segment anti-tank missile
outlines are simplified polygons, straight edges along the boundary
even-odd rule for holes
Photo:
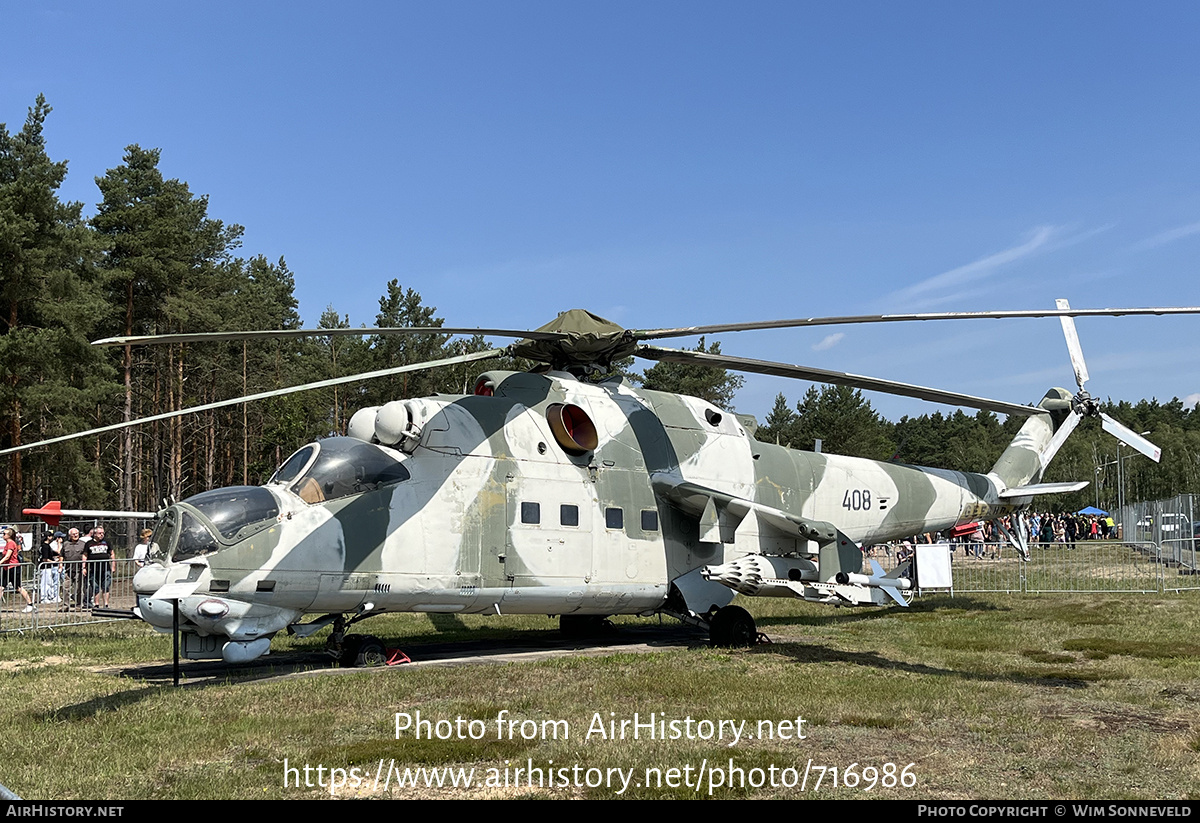
[[[835,582],[843,585],[848,584],[882,588],[895,588],[901,590],[908,590],[912,588],[912,582],[906,578],[891,578],[881,575],[868,575],[840,572],[835,577]]]
[[[899,594],[900,589],[906,591],[912,588],[912,583],[910,579],[893,575],[897,575],[896,570],[887,575],[877,561],[872,558],[867,558],[874,574],[866,575],[853,573],[839,572],[835,577],[836,582],[843,585],[858,585],[883,590],[893,601],[902,606],[909,605]]]

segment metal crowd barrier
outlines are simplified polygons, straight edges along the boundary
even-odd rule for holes
[[[79,561],[56,564],[19,563],[21,588],[31,597],[32,608],[26,612],[26,601],[13,585],[6,585],[0,595],[0,632],[22,631],[102,622],[119,618],[121,613],[130,613],[136,604],[131,580],[139,567],[132,559],[118,559],[114,561]]]
[[[954,594],[971,593],[1160,593],[1179,588],[1166,582],[1176,567],[1168,552],[1154,543],[1107,540],[1078,540],[1073,543],[1031,543],[1029,558],[1023,559],[1017,549],[1008,543],[980,543],[966,542],[950,544]],[[892,544],[888,546],[875,546],[871,554],[887,571],[894,567],[903,545]],[[1187,588],[1200,587],[1200,578],[1187,577]]]
[[[1200,539],[1193,537],[1182,537],[1175,539],[1166,539],[1162,541],[1162,548],[1166,566],[1165,577],[1165,591],[1183,591],[1200,589],[1200,548]]]

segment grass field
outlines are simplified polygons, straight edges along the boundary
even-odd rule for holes
[[[279,675],[196,682],[196,664],[184,663],[185,688],[172,688],[167,667],[142,665],[170,659],[170,638],[133,622],[0,637],[0,726],[4,731],[4,784],[26,799],[241,798],[329,797],[330,772],[347,783],[331,793],[344,797],[778,797],[953,799],[1163,799],[1200,797],[1200,595],[1068,595],[926,598],[907,610],[838,610],[798,602],[757,600],[745,603],[774,643],[748,650],[711,650],[697,634],[691,647],[558,658],[520,664],[409,668],[308,674],[303,669],[330,669],[314,656],[325,638],[278,638],[271,661]],[[399,615],[369,620],[361,626],[420,659],[421,645],[433,641],[543,637],[557,624],[546,618],[487,618]],[[474,768],[472,787],[396,787],[404,768]],[[667,738],[608,738],[608,721],[634,720],[653,714]],[[396,736],[397,712],[415,721],[417,712],[448,740]],[[540,788],[515,769],[542,769]]]

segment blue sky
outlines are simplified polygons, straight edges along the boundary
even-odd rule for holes
[[[1200,305],[1196,260],[1200,250],[1200,5],[1183,3],[753,3],[647,2],[242,3],[0,2],[6,36],[0,55],[0,120],[16,130],[39,91],[54,108],[46,127],[50,155],[71,162],[63,196],[95,207],[97,175],[119,164],[129,143],[162,149],[162,170],[210,197],[210,216],[246,226],[243,254],[287,257],[308,326],[329,304],[356,324],[371,324],[389,278],[416,289],[451,324],[535,328],[566,308],[583,307],[629,327],[660,327],[788,317],[915,311],[1041,308],[1065,296],[1077,307]],[[1049,385],[1074,385],[1058,322],[1044,319],[738,333],[722,337],[723,352],[875,375],[1016,401],[1035,401]],[[1200,399],[1200,317],[1080,320],[1079,330],[1097,396]],[[765,416],[777,391],[797,400],[806,386],[765,376],[748,380],[737,409]],[[872,403],[892,419],[937,407],[871,394]]]

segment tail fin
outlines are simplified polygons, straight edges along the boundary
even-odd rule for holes
[[[1025,486],[1040,479],[1044,467],[1053,456],[1079,417],[1071,414],[1072,393],[1062,388],[1051,388],[1037,405],[1048,413],[1030,416],[990,471],[1009,488]],[[1065,423],[1070,427],[1062,432],[1062,436],[1055,437]]]

